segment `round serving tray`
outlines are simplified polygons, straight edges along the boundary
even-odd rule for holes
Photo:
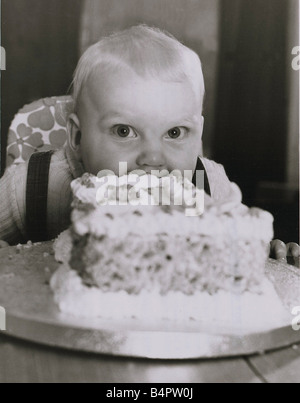
[[[60,313],[53,300],[53,296],[49,286],[49,279],[58,266],[52,251],[53,244],[49,242],[32,246],[12,247],[0,250],[0,306],[6,310],[6,330],[2,333],[15,337],[52,346],[90,352],[120,356],[160,359],[185,359],[210,358],[252,354],[291,345],[300,341],[300,333],[292,329],[293,316],[287,313],[287,322],[285,326],[264,332],[249,332],[245,334],[219,326],[208,327],[204,324],[193,322],[189,324],[176,324],[169,322],[151,323],[147,321],[127,320],[121,321],[77,318]],[[300,270],[287,265],[269,260],[266,269],[267,274],[274,284],[278,294],[289,307],[300,305]]]

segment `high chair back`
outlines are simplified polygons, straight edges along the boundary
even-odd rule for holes
[[[66,128],[68,115],[73,111],[73,100],[71,96],[55,96],[57,97],[45,98],[24,106],[15,116],[12,122],[9,130],[6,157],[6,165],[7,167],[13,164],[19,164],[27,161],[34,152],[43,151],[55,150],[63,146],[67,140],[67,133]]]

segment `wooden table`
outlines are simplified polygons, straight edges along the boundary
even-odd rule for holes
[[[300,344],[295,346],[271,352],[256,356],[232,358],[215,360],[175,361],[157,361],[117,358],[76,352],[52,348],[7,337],[3,332],[0,336],[0,383],[300,383]]]

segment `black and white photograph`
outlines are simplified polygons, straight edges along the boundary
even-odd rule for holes
[[[198,400],[202,383],[300,383],[299,108],[300,39],[299,34],[299,0],[1,0],[0,62],[1,68],[0,204],[0,383],[100,383],[100,399],[173,399]]]

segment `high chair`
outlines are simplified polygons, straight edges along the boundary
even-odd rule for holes
[[[66,124],[67,126],[67,116],[73,111],[73,100],[71,96],[55,96],[57,97],[46,98],[35,101],[25,106],[17,112],[13,120],[9,129],[6,156],[6,165],[7,167],[13,164],[19,164],[28,160],[33,153],[39,151],[44,151],[55,150],[61,147],[66,143],[67,139]]]

